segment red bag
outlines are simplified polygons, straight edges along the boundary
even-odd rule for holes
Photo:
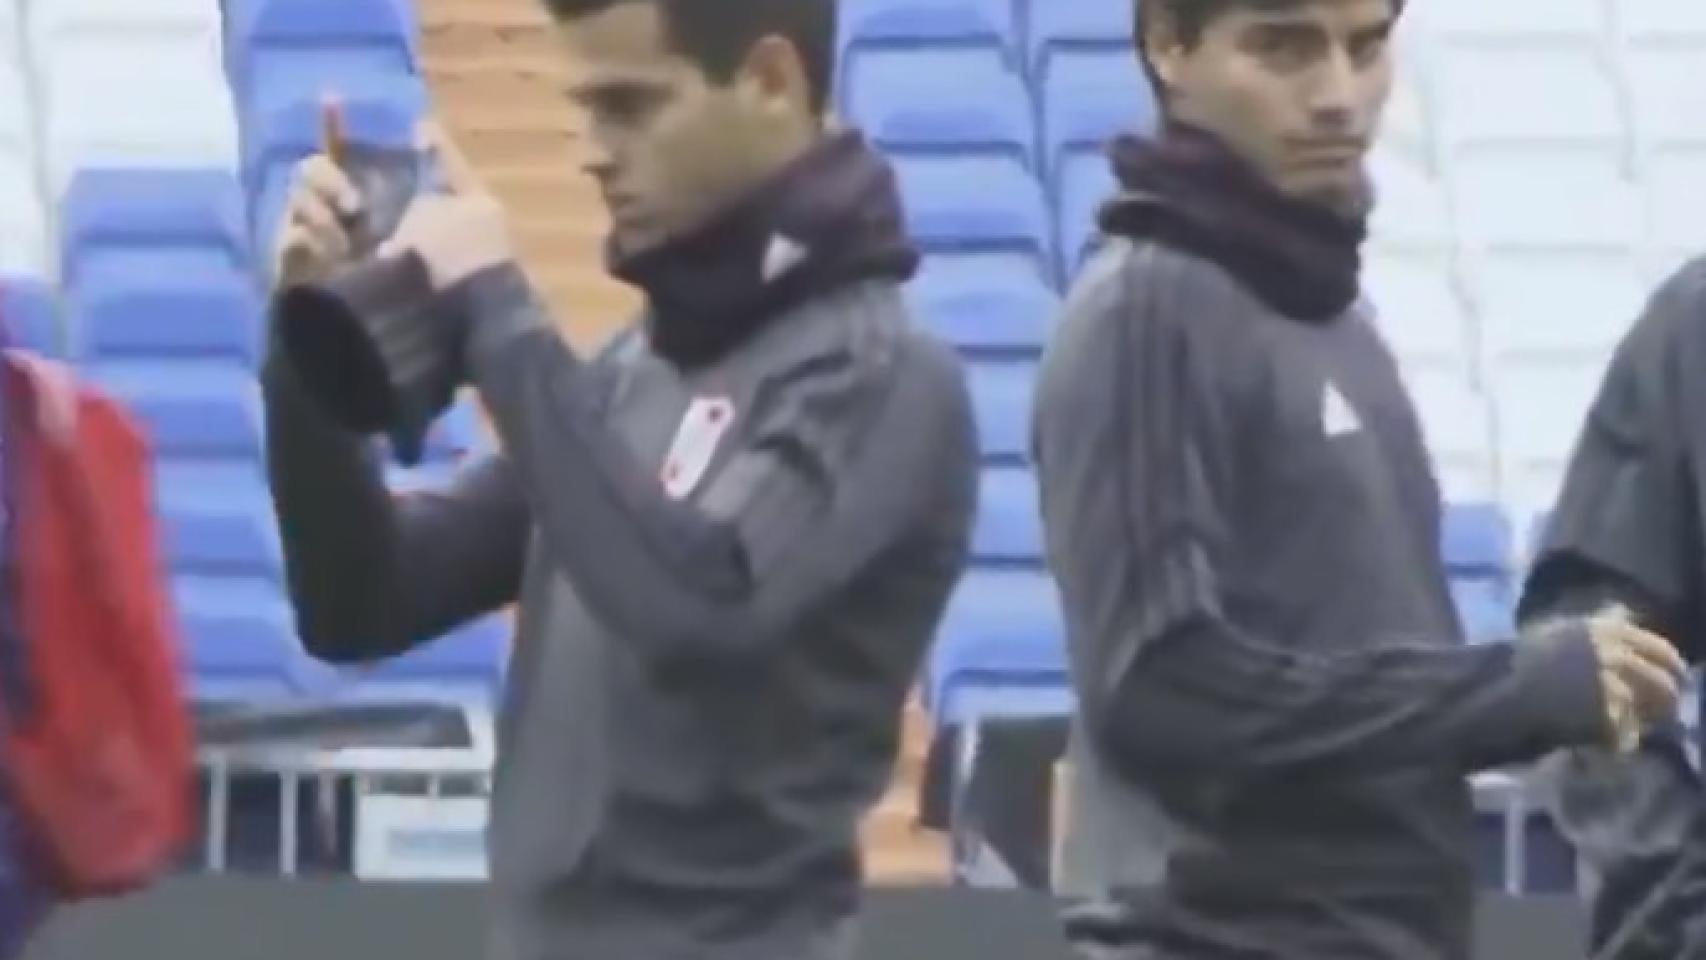
[[[0,367],[3,385],[6,488],[11,526],[8,542],[12,618],[3,735],[6,787],[21,822],[19,841],[26,864],[59,901],[117,894],[136,889],[172,866],[194,830],[193,736],[180,665],[179,642],[156,529],[149,449],[138,427],[116,401],[74,382],[64,367],[8,350]]]

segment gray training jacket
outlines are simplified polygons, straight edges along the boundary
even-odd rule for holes
[[[857,824],[885,788],[897,749],[903,703],[966,556],[976,493],[976,436],[962,372],[951,352],[913,330],[895,282],[844,286],[778,318],[721,361],[685,375],[653,354],[643,336],[626,335],[590,364],[566,348],[514,266],[478,274],[463,291],[471,325],[467,362],[505,451],[467,468],[447,490],[392,498],[366,443],[329,425],[276,356],[266,371],[270,466],[301,634],[314,655],[346,663],[388,656],[518,599],[519,623],[499,725],[499,754],[488,841],[495,908],[491,960],[791,960],[822,955],[858,907]]]
[[[1077,782],[1087,821],[1114,831],[1090,866],[1086,902],[1068,916],[1071,935],[1122,956],[1393,960],[1468,960],[1473,899],[1471,802],[1466,774],[1604,735],[1594,653],[1579,627],[1524,643],[1465,646],[1439,561],[1440,500],[1417,419],[1392,359],[1362,306],[1315,324],[1280,316],[1214,263],[1157,242],[1112,239],[1079,278],[1049,349],[1038,388],[1035,441],[1050,564],[1059,580],[1082,716]]]

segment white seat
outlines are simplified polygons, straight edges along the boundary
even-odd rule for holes
[[[1632,251],[1645,238],[1646,220],[1638,186],[1627,174],[1620,150],[1556,149],[1534,146],[1523,148],[1484,147],[1459,152],[1447,159],[1446,177],[1451,187],[1461,243],[1471,248],[1565,248]]]
[[[1468,312],[1457,288],[1450,257],[1442,253],[1416,253],[1370,249],[1363,270],[1364,291],[1375,308],[1376,323],[1402,366],[1443,366],[1467,373],[1471,356]]]
[[[1706,5],[1696,0],[1615,0],[1617,22],[1623,36],[1628,40],[1672,43],[1695,39],[1706,40]]]
[[[1613,64],[1590,46],[1563,45],[1512,49],[1446,46],[1429,58],[1430,84],[1442,142],[1448,150],[1464,144],[1552,142],[1620,145],[1625,138],[1627,125],[1621,111]],[[1495,0],[1494,5],[1512,0]]]
[[[1429,165],[1433,154],[1433,135],[1421,83],[1411,72],[1400,65],[1384,115],[1378,141],[1383,147],[1415,157]]]
[[[1459,502],[1483,501],[1494,493],[1494,464],[1490,409],[1485,397],[1459,372],[1437,368],[1405,365],[1402,369],[1405,382],[1419,417],[1430,455],[1446,501]]]
[[[1501,41],[1524,41],[1562,38],[1595,41],[1610,28],[1602,0],[1431,0],[1414,6],[1414,14],[1423,33],[1440,38]]]
[[[100,36],[149,43],[162,41],[200,46],[220,57],[223,51],[223,15],[218,0],[36,0],[29,4],[27,32],[32,47],[37,50],[46,49],[71,36]]]
[[[1501,365],[1492,377],[1499,470],[1500,499],[1525,520],[1550,507],[1556,498],[1563,472],[1579,436],[1588,409],[1596,394],[1605,364],[1603,360],[1566,363],[1509,363]]]
[[[25,72],[20,61],[7,55],[9,51],[3,46],[8,38],[0,31],[0,149],[12,149],[27,153],[33,151],[34,133],[34,110]],[[0,0],[0,6],[6,5],[11,0]]]
[[[0,273],[49,276],[52,262],[49,252],[49,232],[45,206],[38,190],[35,171],[29,158],[22,153],[0,148]]]
[[[1450,201],[1443,184],[1432,176],[1419,157],[1383,145],[1370,152],[1368,170],[1374,186],[1376,203],[1370,219],[1370,234],[1378,242],[1393,247],[1444,248],[1452,244],[1453,232]]]
[[[204,50],[185,43],[118,43],[84,37],[58,45],[48,59],[44,149],[50,188],[57,197],[77,168],[87,166],[212,167],[235,170],[238,162],[238,135],[232,96],[220,63]]]
[[[1629,92],[1634,132],[1639,143],[1648,150],[1671,144],[1706,144],[1706,85],[1700,81],[1706,76],[1706,44],[1659,47],[1633,47],[1626,51],[1623,58]]]
[[[1509,364],[1550,360],[1602,364],[1643,309],[1649,286],[1636,256],[1563,252],[1526,254],[1496,254],[1476,259],[1466,271],[1480,321],[1482,354],[1486,369],[1495,374]]]
[[[1695,149],[1673,148],[1658,151],[1647,157],[1645,183],[1651,216],[1651,245],[1658,251],[1683,251],[1696,254],[1706,249],[1706,148]]]

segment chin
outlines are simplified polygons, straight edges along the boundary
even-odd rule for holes
[[[1365,217],[1372,207],[1372,192],[1366,176],[1359,169],[1351,173],[1327,176],[1315,175],[1298,178],[1284,192],[1294,199],[1321,206],[1348,217]]]

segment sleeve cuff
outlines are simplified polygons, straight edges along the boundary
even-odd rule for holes
[[[536,297],[525,275],[517,264],[511,262],[485,269],[461,281],[452,291],[452,296],[469,325],[466,356],[471,376],[478,381],[481,370],[514,339],[534,331],[549,328],[548,316]]]
[[[1551,741],[1550,746],[1588,746],[1606,743],[1609,734],[1599,676],[1599,665],[1585,621],[1571,620],[1542,628],[1542,635],[1519,641],[1515,653],[1515,670],[1523,677],[1524,711],[1533,727]]]

